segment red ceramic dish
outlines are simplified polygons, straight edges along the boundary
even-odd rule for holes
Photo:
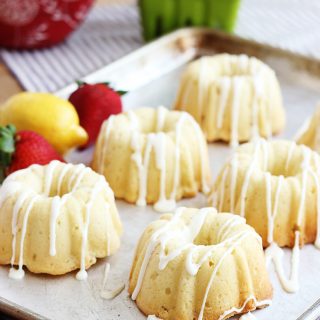
[[[93,3],[93,0],[0,0],[0,46],[23,49],[39,48],[53,45],[65,39],[84,19]]]

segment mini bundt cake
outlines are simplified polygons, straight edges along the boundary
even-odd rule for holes
[[[129,293],[142,312],[147,315],[151,314],[165,320],[206,320],[226,319],[234,315],[254,310],[269,305],[272,294],[272,288],[267,274],[264,255],[260,236],[241,217],[230,214],[218,214],[215,208],[192,209],[179,208],[174,215],[170,214],[162,215],[160,219],[150,224],[144,232],[137,247],[130,275]]]
[[[11,264],[9,276],[16,279],[24,277],[23,264],[32,272],[59,275],[81,268],[77,275],[77,279],[81,280],[87,277],[86,269],[96,262],[96,258],[101,258],[115,253],[119,247],[120,241],[119,237],[122,231],[122,227],[115,204],[113,193],[103,176],[99,175],[83,165],[74,165],[53,161],[46,166],[34,165],[9,175],[5,180],[0,190],[0,265]],[[18,269],[13,267],[18,264]]]
[[[246,218],[247,223],[254,227],[263,239],[264,248],[274,242],[281,246],[294,247],[297,230],[300,234],[300,244],[316,242],[320,246],[320,233],[317,226],[320,225],[320,203],[318,199],[320,195],[320,156],[307,147],[298,145],[294,142],[281,140],[267,142],[261,138],[256,141],[240,146],[236,152],[221,171],[215,183],[211,197],[212,205],[217,207],[219,211],[229,211],[240,215]]]
[[[313,115],[313,116],[308,119],[304,124],[297,134],[295,138],[295,141],[299,144],[303,144],[318,152],[320,152],[320,105],[319,105]]]
[[[282,103],[282,98],[279,84],[274,72],[271,68],[256,58],[243,55],[220,54],[210,57],[203,57],[191,63],[183,74],[174,109],[188,111],[198,122],[202,128],[209,142],[220,140],[230,142],[232,146],[258,136],[269,137],[283,129],[285,122],[285,113]]]
[[[141,206],[148,204],[155,204],[154,208],[158,211],[171,211],[175,206],[175,201],[185,197],[194,196],[198,190],[209,192],[208,186],[210,177],[207,145],[201,129],[191,116],[185,112],[173,111],[161,107],[157,109],[149,108],[141,108],[110,117],[102,126],[95,149],[92,167],[96,171],[105,176],[114,192],[116,197]]]

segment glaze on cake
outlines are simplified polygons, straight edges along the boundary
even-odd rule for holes
[[[285,114],[282,102],[282,98],[279,84],[274,72],[271,68],[256,58],[243,55],[220,54],[213,56],[205,56],[191,63],[183,73],[174,109],[187,111],[197,120],[204,132],[208,141],[225,140],[235,147],[239,142],[247,141],[258,136],[269,137],[283,129],[285,122]]]
[[[268,259],[274,261],[283,287],[290,292],[298,291],[299,244],[313,243],[320,248],[320,156],[305,146],[298,146],[295,142],[280,140],[268,142],[262,139],[258,139],[253,143],[249,143],[241,146],[223,168],[216,181],[210,197],[210,203],[221,211],[230,211],[240,215],[260,234],[263,240],[264,247],[268,247],[267,252]],[[282,251],[281,247],[293,247],[291,277],[286,278],[282,263]]]
[[[244,219],[236,215],[228,214],[218,214],[214,208],[193,209],[179,208],[174,215],[168,214],[162,216],[146,228],[137,247],[130,274],[129,293],[141,311],[147,315],[154,315],[164,320],[171,319],[187,320],[192,319],[222,320],[238,314],[254,310],[269,305],[272,294],[272,289],[266,269],[261,239],[254,229],[246,224]]]
[[[11,264],[10,277],[17,279],[23,278],[24,274],[23,266],[25,265],[31,272],[59,275],[78,269],[77,279],[82,280],[87,277],[86,269],[96,262],[96,258],[106,257],[116,252],[120,245],[120,235],[122,231],[122,227],[115,204],[113,193],[103,176],[99,175],[81,164],[75,165],[53,161],[46,166],[33,165],[26,169],[20,170],[8,176],[3,183],[0,190],[0,223],[1,227],[0,238],[0,265]],[[18,270],[13,266],[18,265]]]
[[[175,201],[185,197],[190,197],[196,195],[198,191],[208,192],[210,177],[207,145],[201,129],[191,116],[185,112],[173,111],[160,107],[156,109],[150,108],[141,108],[110,117],[102,126],[95,149],[92,166],[94,170],[105,176],[114,192],[116,197],[141,206],[148,204],[154,204],[154,208],[158,211],[169,211],[175,207]]]

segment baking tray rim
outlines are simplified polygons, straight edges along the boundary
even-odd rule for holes
[[[289,60],[300,60],[309,63],[317,64],[320,68],[320,59],[271,45],[264,42],[259,42],[255,40],[249,39],[236,35],[204,27],[189,27],[176,30],[146,44],[121,58],[111,63],[96,70],[81,78],[84,81],[89,80],[94,77],[99,73],[105,73],[107,74],[127,64],[131,61],[137,60],[141,57],[145,55],[150,51],[167,44],[175,42],[187,36],[193,36],[194,38],[205,35],[212,36],[229,41],[235,41],[264,50],[276,55],[285,57]],[[27,308],[23,307],[0,296],[0,311],[12,316],[30,320],[37,319],[46,320],[47,318]],[[76,83],[72,83],[55,92],[56,95],[64,97],[69,93],[76,88]],[[302,316],[307,313],[313,306],[304,312]],[[297,319],[302,319],[301,316]]]

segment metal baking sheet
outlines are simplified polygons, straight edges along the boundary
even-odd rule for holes
[[[219,52],[244,53],[258,57],[270,65],[276,72],[281,83],[287,114],[287,125],[285,131],[278,137],[291,139],[306,118],[311,115],[320,96],[320,61],[211,30],[210,29],[183,29],[162,38],[142,48],[122,59],[84,78],[87,82],[111,81],[115,87],[131,91],[123,99],[125,110],[142,106],[154,107],[164,105],[171,108],[178,86],[180,74],[188,62],[204,54],[214,54]],[[27,272],[24,280],[16,281],[8,278],[9,267],[0,266],[0,309],[26,319],[106,319],[141,320],[145,319],[128,296],[127,289],[112,301],[103,300],[100,295],[106,260],[111,263],[111,273],[108,284],[109,290],[123,283],[127,283],[134,249],[140,235],[148,223],[158,218],[159,214],[153,211],[151,207],[142,208],[127,204],[122,201],[116,201],[124,226],[121,249],[113,257],[101,260],[89,270],[89,279],[84,282],[75,281],[75,273],[59,277],[36,275]],[[280,319],[295,320],[320,297],[320,251],[308,244],[301,251],[300,280],[300,291],[295,294],[288,294],[282,290],[271,266],[270,274],[274,289],[273,306],[257,311],[253,314],[260,320]],[[215,177],[231,150],[227,145],[221,143],[209,144],[210,164]],[[205,206],[207,200],[200,193],[197,197],[179,202],[178,206],[189,206],[198,207]],[[90,163],[92,149],[82,153],[76,152],[69,155],[70,161]],[[72,85],[57,93],[66,98],[76,87]],[[290,273],[290,250],[285,250],[286,272]]]

